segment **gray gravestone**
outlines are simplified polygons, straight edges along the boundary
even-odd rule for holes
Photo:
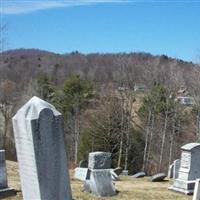
[[[174,161],[173,166],[173,179],[174,179],[178,178],[178,174],[180,167],[180,159],[178,159]]]
[[[111,176],[110,169],[96,169],[91,171],[90,182],[90,188],[93,194],[97,195],[98,196],[112,196],[116,194],[116,193],[112,180]]]
[[[6,168],[5,157],[5,150],[0,150],[0,189],[6,188],[8,187],[7,180]]]
[[[119,176],[122,172],[124,170],[120,167],[115,168],[113,171]]]
[[[115,181],[119,181],[120,180],[119,176],[115,173],[113,169],[111,170],[110,171],[112,180]]]
[[[79,168],[88,168],[88,161],[86,160],[81,160],[79,163]]]
[[[103,152],[94,152],[89,154],[89,161],[88,165],[90,172],[89,176],[88,177],[84,183],[84,189],[86,192],[90,192],[98,196],[112,196],[116,194],[116,192],[112,181],[111,172],[111,153]]]
[[[128,172],[129,174],[128,170],[123,170],[121,174],[120,175],[124,176],[128,176]]]
[[[196,179],[199,178],[200,178],[200,158],[199,160],[200,154],[200,144],[198,143],[190,143],[185,145],[180,149],[182,149],[181,160],[180,168],[178,174],[178,178],[174,180],[174,182],[173,184],[169,189],[173,190],[187,194],[192,194],[194,189]]]
[[[145,176],[146,175],[145,172],[139,172],[130,177],[135,178],[141,178]]]
[[[200,200],[200,179],[196,179],[194,192],[193,196],[193,200]]]
[[[164,181],[164,180],[166,177],[167,176],[163,173],[160,173],[153,175],[150,180],[153,182],[159,182]]]
[[[0,150],[0,197],[4,197],[9,196],[15,194],[15,192],[13,188],[8,188],[7,177],[6,163],[5,160],[5,150]]]
[[[81,180],[82,181],[86,181],[84,180],[88,179],[89,169],[88,168],[84,168],[78,167],[79,168],[75,168],[75,179]]]
[[[169,166],[168,173],[168,177],[169,179],[173,178],[174,168],[174,164],[172,164]]]
[[[111,153],[107,152],[91,152],[93,153],[89,153],[89,161],[88,168],[91,169],[110,169],[111,167]]]
[[[63,130],[63,117],[52,105],[36,97],[34,97],[26,103],[16,114],[13,118],[13,122],[14,132],[17,154],[19,165],[21,183],[23,196],[24,200],[56,200],[54,199],[63,200],[72,200],[70,182],[67,166],[67,159],[65,149]]]

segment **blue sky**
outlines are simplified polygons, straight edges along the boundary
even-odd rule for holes
[[[196,62],[200,54],[200,1],[154,1],[96,0],[33,0],[1,0],[1,13],[3,22],[7,23],[7,30],[5,34],[9,49],[22,48],[37,48],[58,53],[65,53],[77,50],[83,53],[87,53],[98,52],[102,53],[111,52],[148,52],[157,55],[165,54],[172,57],[176,57],[184,60]]]

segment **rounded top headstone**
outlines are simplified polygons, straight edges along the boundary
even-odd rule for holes
[[[81,160],[79,163],[79,167],[82,168],[87,168],[88,166],[88,161],[86,160]]]
[[[23,106],[18,110],[16,114],[13,118],[13,120],[21,119],[25,118],[26,119],[37,119],[39,116],[41,111],[45,109],[49,109],[53,112],[54,116],[62,115],[56,110],[54,106],[43,100],[35,96],[34,96]]]
[[[196,148],[200,148],[200,143],[189,143],[181,147],[181,149],[187,151],[191,151]]]

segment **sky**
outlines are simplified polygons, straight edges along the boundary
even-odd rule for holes
[[[93,53],[97,52],[101,53],[132,52],[146,52],[155,55],[161,55],[163,54],[188,61],[196,62],[200,56],[200,1],[174,0],[162,1],[142,0],[138,1],[124,0],[0,0],[1,24],[6,24],[6,31],[3,32],[6,42],[7,49],[26,48],[35,48],[50,51],[57,53],[68,53],[76,50],[83,53]]]

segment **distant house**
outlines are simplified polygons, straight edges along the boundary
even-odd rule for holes
[[[128,87],[118,87],[118,91],[124,91],[128,90]]]
[[[147,89],[145,85],[141,84],[136,84],[134,87],[134,91],[146,91],[146,89]]]
[[[194,98],[190,96],[180,96],[175,99],[181,104],[186,106],[190,106],[194,105]]]

